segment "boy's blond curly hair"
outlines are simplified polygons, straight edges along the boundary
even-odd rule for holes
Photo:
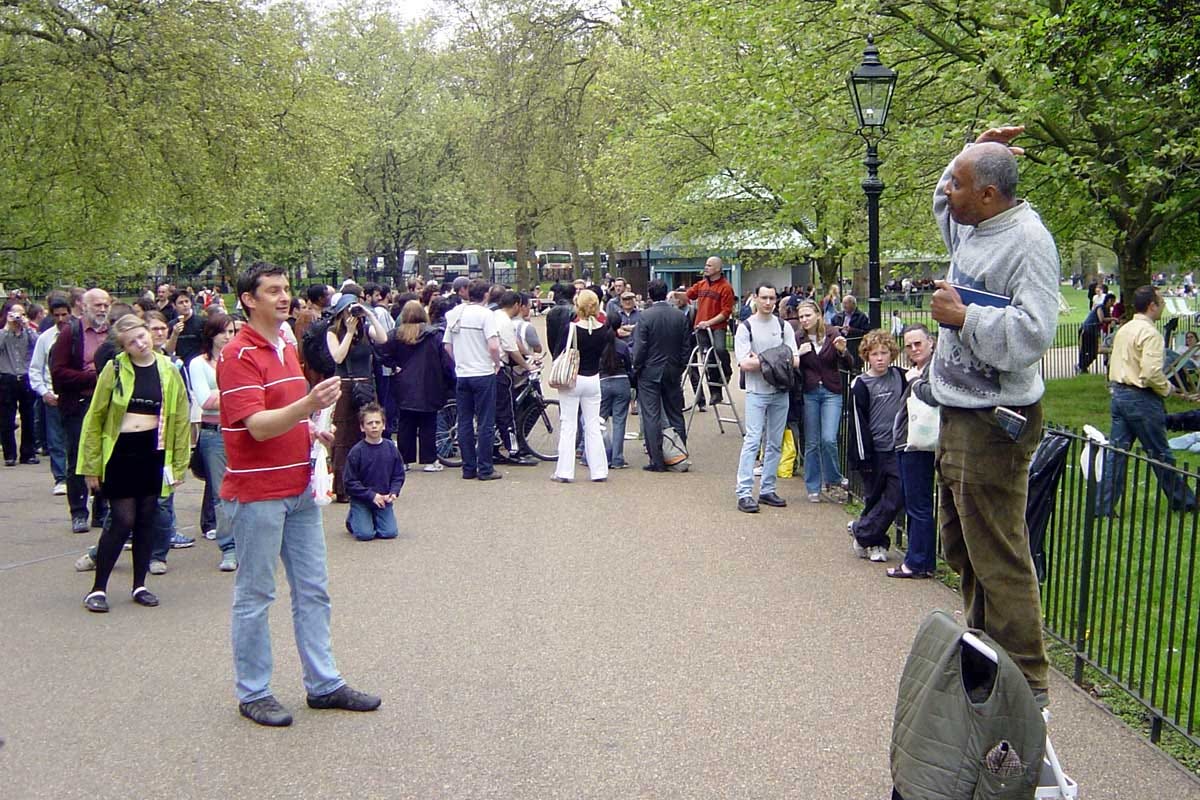
[[[898,357],[900,350],[893,337],[886,330],[876,329],[865,334],[859,345],[858,352],[861,359],[866,362],[870,352],[879,347],[887,348],[893,361]]]

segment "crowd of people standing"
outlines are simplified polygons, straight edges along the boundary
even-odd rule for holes
[[[348,686],[333,662],[324,529],[309,455],[317,441],[332,453],[334,500],[349,504],[346,527],[360,541],[395,537],[394,505],[413,466],[436,472],[437,409],[454,396],[463,480],[497,481],[499,464],[531,465],[514,432],[514,389],[544,354],[578,360],[570,376],[561,378],[558,455],[552,481],[571,484],[580,456],[594,482],[627,465],[622,427],[637,404],[646,471],[665,472],[676,463],[668,450],[687,447],[683,386],[694,347],[709,351],[722,367],[738,308],[720,259],[712,257],[698,282],[673,292],[660,278],[648,282],[644,308],[623,282],[556,284],[542,344],[530,319],[531,297],[485,281],[460,278],[447,287],[412,285],[403,293],[375,284],[307,287],[307,303],[294,303],[284,269],[258,262],[237,278],[237,310],[227,315],[220,300],[165,286],[134,304],[117,303],[101,288],[52,295],[44,319],[10,300],[0,343],[6,465],[37,464],[39,448],[51,454],[52,492],[64,496],[74,533],[102,529],[97,546],[76,567],[96,574],[83,604],[92,612],[108,612],[107,582],[127,538],[133,550],[132,601],[147,607],[160,601],[145,585],[146,575],[165,572],[165,548],[191,546],[173,527],[172,493],[190,470],[207,482],[200,529],[221,546],[221,570],[236,573],[232,614],[235,690],[242,715],[265,726],[289,725],[292,714],[274,698],[268,617],[280,559],[292,587],[292,615],[309,707],[368,711],[382,700]],[[1015,300],[1010,309],[965,306],[951,284],[940,282],[930,304],[948,342],[935,350],[929,330],[913,325],[902,332],[912,369],[891,366],[899,351],[891,332],[870,329],[854,298],[832,289],[820,300],[783,295],[768,283],[757,286],[733,341],[732,362],[746,382],[746,432],[733,486],[740,512],[787,506],[775,480],[787,420],[803,421],[806,498],[846,500],[837,447],[844,398],[851,398],[851,461],[863,471],[868,487],[866,509],[850,526],[852,550],[870,561],[887,561],[888,526],[905,505],[913,540],[909,555],[890,577],[928,577],[932,572],[932,448],[915,446],[904,425],[909,398],[939,409],[940,535],[947,561],[961,574],[969,622],[992,633],[1017,661],[1035,694],[1047,692],[1036,585],[1023,532],[1023,474],[1040,430],[1038,359],[1052,336],[1058,260],[1052,241],[1029,204],[1017,200],[1012,128],[990,130],[947,168],[934,199],[935,216],[955,257],[954,283],[1000,289]],[[724,382],[705,377],[695,402],[723,403]],[[9,411],[21,418],[22,446],[14,441]],[[997,429],[1000,409],[1023,424]],[[38,399],[43,410],[42,441],[34,417]]]

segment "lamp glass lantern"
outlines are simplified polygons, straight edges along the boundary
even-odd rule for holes
[[[847,78],[847,85],[855,111],[860,131],[882,131],[886,123],[897,78],[897,72],[882,65],[872,37],[868,35],[868,44],[864,51],[862,63],[853,70]]]

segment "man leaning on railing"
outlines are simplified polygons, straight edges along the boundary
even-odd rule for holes
[[[934,214],[952,258],[946,281],[939,281],[931,303],[932,317],[943,325],[930,374],[930,384],[942,410],[937,460],[939,480],[939,530],[946,560],[960,576],[967,625],[987,631],[1015,660],[1041,705],[1048,703],[1048,668],[1042,636],[1040,599],[1025,523],[1028,467],[1042,430],[1040,361],[1053,339],[1057,309],[1059,264],[1055,242],[1035,211],[1016,196],[1017,170],[1015,157],[1024,151],[1009,144],[1024,127],[1004,127],[985,131],[946,168],[934,195]],[[1008,297],[1007,306],[966,305],[956,286]]]

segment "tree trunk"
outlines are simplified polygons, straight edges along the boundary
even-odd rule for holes
[[[1138,234],[1126,233],[1115,238],[1113,247],[1118,259],[1118,272],[1122,294],[1131,297],[1134,291],[1141,286],[1151,285],[1151,271],[1150,254],[1152,247],[1148,231]]]
[[[814,259],[817,266],[818,278],[818,295],[823,295],[830,285],[837,283],[842,265],[842,256],[829,249],[822,255]]]
[[[527,291],[535,284],[536,272],[534,265],[534,256],[531,246],[533,230],[531,224],[522,220],[517,220],[515,227],[516,249],[516,279],[518,290]]]

